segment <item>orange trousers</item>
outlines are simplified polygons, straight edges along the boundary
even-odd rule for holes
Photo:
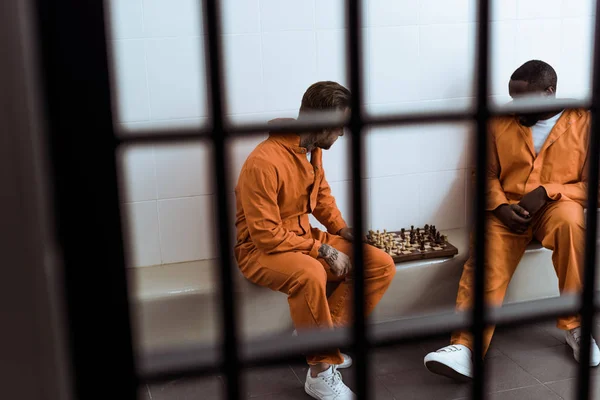
[[[486,280],[485,293],[486,303],[491,306],[500,306],[503,302],[508,285],[530,241],[535,238],[541,242],[544,247],[553,251],[552,260],[558,278],[560,293],[571,293],[580,291],[582,287],[582,272],[585,242],[584,214],[582,206],[573,201],[563,199],[549,204],[535,215],[530,227],[525,233],[519,234],[511,231],[506,227],[491,213],[487,214],[486,245],[486,256],[484,262],[486,270]],[[471,255],[464,267],[457,294],[457,309],[462,310],[472,307],[474,278],[473,272],[475,264],[473,249],[471,247]],[[473,340],[471,334],[465,331],[459,331],[452,334],[451,344],[461,344],[473,349]],[[560,329],[569,330],[580,326],[579,316],[572,316],[558,319],[557,325]],[[492,339],[494,327],[490,326],[484,330],[483,354],[486,354]]]
[[[341,326],[347,326],[351,321],[353,285],[351,280],[346,280],[346,276],[337,276],[332,273],[327,263],[321,259],[317,260],[298,251],[268,255],[263,253],[256,258],[257,262],[248,262],[241,272],[252,282],[287,294],[292,319],[298,332],[310,329],[330,329]],[[365,245],[365,310],[367,315],[373,310],[388,288],[395,274],[395,264],[388,254],[372,246]],[[352,244],[341,237],[312,228],[311,235],[322,243],[329,245],[352,258]],[[328,353],[308,355],[307,362],[312,365],[320,363],[340,364],[344,361],[338,348]],[[337,282],[335,290],[327,298],[326,289],[327,282]]]

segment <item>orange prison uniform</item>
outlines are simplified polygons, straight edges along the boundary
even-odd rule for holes
[[[239,267],[246,278],[255,283],[287,294],[292,319],[297,330],[316,328],[331,328],[348,324],[350,319],[352,284],[342,276],[335,276],[322,258],[317,259],[319,246],[325,243],[352,257],[352,244],[334,233],[347,226],[337,206],[323,171],[321,149],[313,149],[310,163],[307,158],[306,149],[300,146],[300,136],[271,133],[249,156],[242,168],[236,190],[236,214],[237,242],[235,246],[235,254]],[[387,289],[395,273],[395,264],[390,256],[377,248],[365,245],[365,304],[367,313],[372,311]],[[338,349],[329,353],[307,356],[308,364],[326,363],[341,364],[343,359]],[[309,212],[329,230],[324,232],[309,225]],[[339,283],[328,299],[326,293],[326,284],[329,280]]]
[[[578,292],[582,287],[582,272],[585,242],[584,210],[587,196],[587,161],[590,119],[590,114],[584,110],[565,110],[550,133],[539,154],[535,154],[531,129],[520,125],[515,117],[497,118],[490,123],[490,129],[487,178],[486,255],[484,262],[486,270],[486,280],[485,295],[488,305],[498,306],[502,304],[510,280],[529,242],[534,238],[540,241],[544,247],[553,251],[552,260],[558,279],[560,293]],[[528,230],[522,234],[517,234],[506,227],[492,213],[499,205],[518,203],[522,196],[542,185],[552,200],[535,215]],[[475,265],[473,249],[471,249],[471,256],[465,264],[459,286],[457,298],[457,309],[464,309],[471,306],[473,297],[473,273]],[[453,334],[451,344],[461,344],[473,349],[473,342],[470,333],[461,331]],[[569,330],[581,325],[578,315],[559,319],[557,325],[560,329]],[[495,327],[487,327],[484,333],[484,355],[488,350]]]

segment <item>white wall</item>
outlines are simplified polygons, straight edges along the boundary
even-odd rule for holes
[[[223,0],[227,112],[233,122],[263,121],[276,117],[296,116],[303,91],[313,82],[327,79],[347,84],[344,52],[345,23],[341,0]],[[368,112],[379,113],[471,106],[474,93],[475,0],[365,0],[364,30],[365,99]],[[204,33],[196,0],[110,0],[112,42],[115,66],[116,109],[121,127],[128,130],[157,127],[200,126],[206,119],[205,67],[202,52]],[[394,229],[411,224],[433,223],[443,229],[462,227],[467,223],[470,196],[469,179],[471,124],[442,124],[368,130],[365,182],[368,205],[366,227]],[[202,144],[136,147],[123,152],[123,209],[128,218],[134,266],[140,266],[212,258],[216,255],[212,229],[214,210],[210,149]],[[583,98],[589,94],[592,0],[496,0],[493,4],[491,67],[492,71],[492,94],[499,103],[507,100],[507,83],[511,72],[528,59],[540,58],[554,65],[559,75],[559,96]],[[325,170],[342,211],[350,220],[349,187],[346,153],[348,139],[342,138],[325,156]],[[233,186],[245,157],[265,134],[231,142],[232,170],[231,202]]]

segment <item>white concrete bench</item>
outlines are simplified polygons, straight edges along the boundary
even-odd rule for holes
[[[138,345],[147,350],[187,342],[213,342],[219,333],[220,321],[218,293],[217,259],[192,262],[130,269],[131,292],[133,297],[133,326]],[[450,240],[460,251],[454,258],[417,261],[398,264],[395,279],[373,315],[374,322],[405,317],[417,314],[453,308],[463,264],[467,258],[468,246],[468,232],[464,229],[446,231]],[[240,309],[239,318],[239,327],[246,338],[271,333],[291,331],[292,327],[286,295],[256,286],[245,279],[239,271],[235,270],[237,298]],[[558,296],[557,281],[551,262],[551,252],[542,248],[539,243],[531,243],[508,289],[506,303]]]

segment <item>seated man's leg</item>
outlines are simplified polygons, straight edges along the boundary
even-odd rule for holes
[[[364,245],[365,264],[364,269],[365,278],[364,282],[365,292],[365,316],[370,314],[386,292],[396,272],[396,266],[391,256],[378,248],[368,245]],[[350,322],[352,310],[352,296],[353,290],[351,278],[334,276],[326,262],[322,261],[330,281],[342,281],[328,299],[333,321],[335,326],[347,326]],[[339,236],[313,229],[312,235],[320,241],[329,245],[349,256],[353,261],[352,243]]]
[[[484,262],[486,272],[485,297],[487,305],[502,305],[509,282],[532,236],[531,227],[525,234],[518,234],[511,231],[506,227],[492,214],[488,213],[486,222],[487,228],[485,237],[486,243],[486,256]],[[449,377],[458,380],[466,380],[472,378],[472,352],[474,345],[471,333],[467,331],[457,331],[452,336],[450,345],[429,354],[424,358],[425,365],[431,372]],[[465,263],[459,285],[456,305],[458,310],[470,309],[473,303],[474,276],[475,262],[473,240],[471,240],[470,258]],[[494,331],[494,326],[489,326],[484,330],[483,345],[483,355],[487,353]]]
[[[578,293],[582,288],[582,279],[585,244],[585,225],[583,208],[578,203],[567,200],[562,200],[548,204],[534,225],[534,235],[542,244],[546,248],[553,250],[552,260],[558,277],[560,293]],[[557,327],[564,330],[570,330],[580,326],[579,316],[571,316],[558,319]]]
[[[560,293],[569,293],[573,294],[582,291],[582,277],[584,265],[585,235],[585,228],[583,208],[578,203],[568,200],[559,200],[548,205],[541,213],[539,220],[535,221],[534,228],[535,235],[546,248],[553,250],[553,262],[559,282]],[[579,362],[580,346],[580,319],[578,315],[558,319],[557,326],[565,331],[566,341],[573,350],[574,358]],[[590,366],[598,366],[600,362],[600,350],[592,337],[591,339]]]
[[[532,229],[523,234],[513,232],[501,223],[492,213],[488,213],[486,223],[487,227],[486,234],[486,257],[485,262],[486,274],[485,297],[488,306],[500,306],[504,299],[508,285],[523,255],[528,244],[532,238]],[[475,260],[473,242],[471,242],[470,256],[464,266],[458,290],[456,306],[458,310],[470,309],[473,303],[474,278]],[[459,331],[452,334],[451,345],[461,344],[473,351],[473,337],[468,331]],[[483,354],[486,354],[492,339],[494,327],[489,325],[484,332]]]
[[[260,254],[255,261],[246,266],[242,271],[246,278],[255,283],[287,294],[291,317],[297,330],[316,329],[333,329],[333,323],[326,294],[327,273],[320,262],[309,256],[298,252],[291,252],[270,255]],[[306,360],[311,366],[322,363],[331,364],[340,364],[344,361],[338,349],[328,353],[309,355]]]

